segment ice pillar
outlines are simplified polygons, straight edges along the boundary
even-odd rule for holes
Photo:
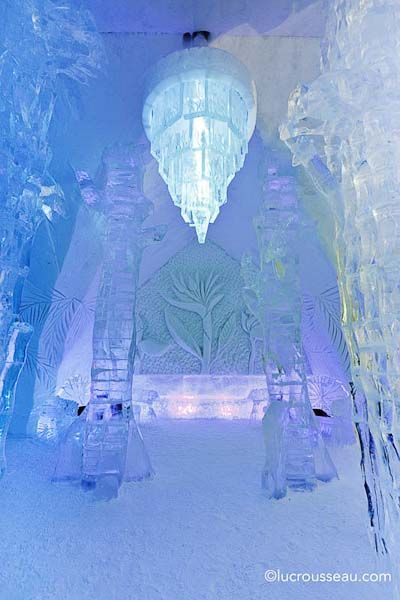
[[[324,446],[315,421],[308,395],[305,364],[301,333],[302,300],[299,269],[299,246],[302,234],[302,227],[293,177],[279,174],[277,167],[271,164],[267,169],[265,184],[265,196],[259,216],[255,220],[259,252],[259,272],[250,286],[258,300],[258,315],[263,331],[264,349],[263,356],[272,411],[276,410],[273,405],[277,402],[288,402],[289,418],[281,418],[276,424],[283,423],[286,430],[281,437],[285,449],[285,475],[287,484],[293,489],[311,490],[315,487],[317,479],[326,481],[337,475]],[[244,267],[243,272],[246,285],[249,285],[249,274]],[[280,498],[284,492],[280,483],[278,493]],[[264,422],[266,428],[270,420],[267,413]],[[264,481],[274,480],[265,476]],[[269,434],[265,431],[266,441]]]
[[[163,238],[165,231],[164,227],[144,229],[143,224],[152,211],[154,205],[143,195],[142,184],[144,167],[143,156],[145,150],[143,146],[116,145],[104,153],[102,172],[100,178],[105,183],[96,195],[105,218],[104,255],[96,304],[93,338],[93,358],[91,376],[91,399],[82,416],[82,449],[80,466],[70,465],[61,466],[56,478],[80,476],[84,485],[95,487],[97,481],[105,477],[113,477],[118,485],[123,481],[138,480],[149,477],[153,471],[134,417],[132,405],[132,382],[136,343],[135,309],[140,265],[143,250],[146,245]],[[82,192],[84,196],[92,189],[81,173]],[[72,443],[68,435],[65,442],[66,447]],[[62,446],[61,454],[66,451]]]

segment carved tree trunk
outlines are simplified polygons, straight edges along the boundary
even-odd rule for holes
[[[202,357],[201,374],[209,374],[210,372],[211,361],[212,343],[213,329],[212,320],[212,316],[211,311],[208,311],[203,319],[203,340]]]

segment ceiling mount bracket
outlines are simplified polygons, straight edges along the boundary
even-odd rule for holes
[[[183,35],[183,43],[184,47],[192,47],[207,46],[210,39],[210,32],[205,30],[199,30],[192,32],[185,32]]]

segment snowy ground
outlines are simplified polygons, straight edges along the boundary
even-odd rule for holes
[[[388,600],[391,596],[390,584],[374,583],[266,583],[264,577],[265,569],[279,569],[283,572],[377,572],[366,529],[365,501],[359,471],[356,447],[341,449],[333,454],[342,480],[319,487],[314,493],[292,494],[282,501],[268,501],[261,494],[259,483],[263,457],[262,439],[258,426],[244,422],[210,421],[170,421],[146,428],[144,434],[157,474],[155,480],[141,484],[124,484],[118,499],[107,503],[95,502],[77,487],[49,484],[55,458],[54,452],[25,441],[11,441],[8,446],[9,473],[0,486],[0,600],[230,600],[331,600]]]

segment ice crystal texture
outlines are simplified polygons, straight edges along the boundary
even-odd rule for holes
[[[153,210],[153,205],[143,194],[142,187],[144,146],[117,145],[105,151],[103,158],[102,173],[99,180],[105,183],[98,190],[86,174],[79,173],[83,195],[87,202],[101,210],[105,216],[104,255],[99,290],[97,296],[93,337],[93,357],[90,401],[81,418],[73,424],[61,448],[55,479],[80,479],[87,487],[95,487],[101,479],[110,478],[114,483],[114,492],[122,481],[137,480],[149,477],[152,471],[142,438],[136,424],[132,404],[132,380],[136,346],[135,308],[140,264],[143,250],[147,244],[163,239],[165,227],[143,228],[143,223]]]
[[[399,149],[398,124],[400,109],[400,66],[397,60],[400,13],[398,3],[369,0],[361,3],[355,0],[338,0],[332,3],[323,56],[321,76],[311,84],[299,87],[290,97],[288,121],[281,127],[281,136],[292,150],[295,164],[303,165],[324,197],[333,235],[325,241],[335,257],[342,302],[344,328],[352,358],[353,387],[357,422],[371,523],[374,529],[376,550],[382,554],[390,553],[395,561],[399,558],[400,514],[399,502],[400,470],[399,417],[400,378],[399,348],[400,311],[399,220]]]
[[[176,375],[172,374],[158,375],[135,375],[135,386],[133,392],[133,399],[135,404],[140,412],[140,421],[150,420],[156,417],[165,418],[197,419],[201,418],[214,419],[218,418],[227,419],[257,419],[262,417],[262,408],[267,402],[265,383],[265,377],[261,375]]]
[[[0,399],[0,446],[4,447],[5,439],[13,410],[14,387],[18,379],[17,368],[22,369],[24,352],[21,347],[27,344],[27,327],[22,322],[20,311],[21,291],[28,273],[32,239],[41,221],[63,211],[63,193],[49,171],[52,155],[49,139],[49,131],[57,101],[61,110],[65,107],[62,100],[76,94],[75,82],[86,83],[98,68],[102,55],[101,47],[89,14],[72,3],[61,0],[4,0],[0,7],[0,192],[1,214],[0,218],[1,236],[0,263],[1,296],[0,301],[0,363],[2,395]],[[18,354],[14,367],[10,371],[9,359]],[[4,461],[0,470],[4,472]]]
[[[277,400],[272,400],[265,413],[263,420],[263,429],[266,455],[266,459],[262,475],[262,486],[269,498],[279,499],[285,496],[287,492],[286,463],[285,441],[284,437],[288,424],[288,403]]]
[[[244,66],[228,53],[218,49],[205,47],[189,49],[174,53],[159,62],[149,76],[143,114],[143,122],[151,144],[151,152],[159,163],[159,171],[168,186],[174,204],[180,208],[183,220],[196,228],[198,241],[204,244],[209,223],[213,223],[219,214],[220,206],[227,201],[227,187],[243,164],[255,123],[255,97],[254,86]]]
[[[271,403],[264,420],[264,425],[267,455],[271,446],[281,444],[273,450],[274,459],[267,457],[262,480],[267,493],[271,497],[279,498],[286,493],[286,486],[296,490],[312,490],[319,479],[327,481],[337,476],[336,471],[328,455],[312,411],[308,393],[305,364],[301,335],[301,293],[299,269],[299,246],[302,234],[302,224],[298,208],[293,177],[279,174],[276,166],[270,164],[267,168],[265,184],[265,199],[255,223],[259,249],[259,266],[255,266],[249,257],[244,257],[242,267],[248,305],[259,322],[263,331],[264,355],[269,396]],[[274,433],[268,428],[277,426],[279,431]],[[283,402],[287,407],[278,407]]]

